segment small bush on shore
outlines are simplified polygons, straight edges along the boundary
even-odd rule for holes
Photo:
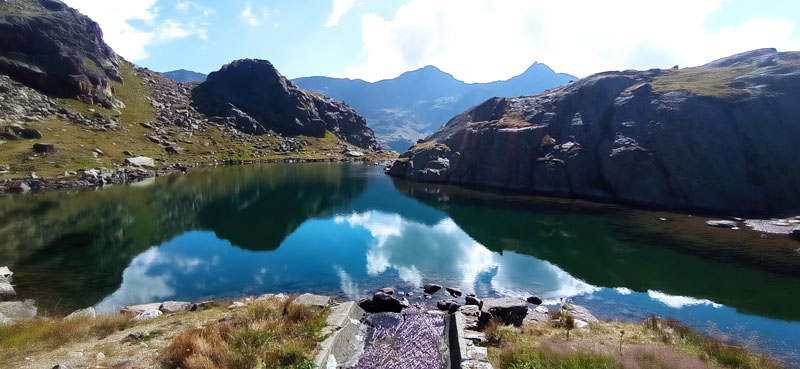
[[[238,311],[231,317],[204,327],[184,332],[175,337],[163,356],[163,363],[170,368],[195,369],[247,369],[258,368],[297,369],[314,368],[310,356],[319,341],[323,338],[322,330],[326,325],[327,310],[296,305],[290,301],[267,300],[254,302]]]

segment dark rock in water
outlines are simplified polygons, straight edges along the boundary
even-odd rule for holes
[[[372,311],[372,299],[369,297],[364,297],[357,302],[357,305],[365,311],[370,312]]]
[[[796,229],[798,230],[793,230],[790,234],[790,238],[791,238],[797,241],[800,241],[800,229]]]
[[[446,311],[454,311],[458,309],[459,305],[457,301],[455,300],[441,300],[437,302],[437,307],[439,310]]]
[[[538,305],[542,304],[542,299],[536,296],[530,296],[532,297],[528,297],[526,301],[531,304]]]
[[[389,295],[394,295],[394,289],[390,287],[384,287],[379,291]]]
[[[462,293],[459,288],[455,288],[447,287],[446,290],[451,296],[455,297],[459,297],[463,294]]]
[[[481,304],[481,300],[477,298],[474,296],[469,295],[465,297],[465,305],[473,305],[478,306]]]
[[[365,311],[371,313],[382,313],[389,312],[398,313],[410,305],[405,298],[401,301],[394,298],[392,295],[379,291],[371,298],[363,298],[356,303]]]
[[[33,150],[38,153],[47,153],[55,151],[55,146],[52,144],[41,143],[37,143],[33,145]]]
[[[287,135],[303,135],[322,138],[329,131],[344,141],[369,150],[379,150],[380,148],[371,129],[367,126],[366,121],[345,104],[328,98],[322,95],[305,91],[299,88],[279,73],[269,61],[246,59],[235,61],[222,67],[219,71],[211,73],[203,83],[194,89],[192,96],[194,107],[199,111],[209,116],[229,117],[238,130],[252,134],[262,134],[270,130]]]
[[[54,0],[41,0],[37,2],[28,2],[0,3],[0,56],[0,73],[5,74],[41,92],[60,97],[76,98],[88,103],[97,103],[110,109],[123,106],[113,96],[113,81],[124,83],[117,69],[122,62],[110,47],[103,42],[103,34],[98,24],[60,1]]]
[[[42,134],[37,130],[33,129],[22,129],[19,135],[26,139],[40,139],[42,138]]]
[[[488,298],[483,300],[483,305],[481,308],[481,315],[479,319],[479,324],[482,328],[493,319],[497,319],[503,324],[519,326],[522,325],[524,319],[528,313],[528,306],[526,301],[518,298]]]
[[[629,71],[599,73],[536,96],[491,99],[453,118],[423,143],[413,146],[394,163],[388,173],[393,176],[419,181],[499,188],[662,208],[748,214],[800,213],[800,160],[800,126],[785,123],[800,121],[800,52],[778,52],[774,49],[762,49],[725,58],[691,70]],[[686,87],[689,80],[698,88]]]
[[[433,284],[426,284],[423,286],[423,290],[426,294],[430,294],[430,295],[434,294],[443,288],[439,285]]]

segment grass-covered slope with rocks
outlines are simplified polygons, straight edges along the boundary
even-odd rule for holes
[[[308,122],[322,122],[321,129],[313,132],[281,130],[284,117],[256,122],[262,129],[258,131],[244,130],[240,120],[254,120],[233,105],[241,102],[212,86],[204,86],[202,91],[214,94],[216,102],[242,114],[234,116],[204,114],[209,108],[192,102],[198,84],[176,82],[150,70],[138,67],[117,56],[102,40],[102,33],[95,22],[56,0],[7,0],[0,5],[0,154],[0,192],[25,191],[30,189],[79,186],[124,182],[156,174],[155,170],[178,167],[183,168],[222,161],[305,160],[330,160],[351,157],[378,159],[383,157],[371,131],[362,119],[344,104],[296,88],[288,90],[252,91],[263,97],[277,98],[292,93],[307,97],[304,104],[275,107],[308,115]],[[271,68],[263,76],[286,80]],[[285,98],[276,100],[288,104],[298,101]]]
[[[428,139],[426,145],[416,145],[395,163],[389,174],[414,180],[490,187],[679,210],[692,210],[749,215],[796,215],[800,210],[800,125],[800,52],[778,52],[774,49],[761,49],[724,58],[702,66],[682,69],[611,72],[597,74],[535,96],[492,99],[454,118]]]

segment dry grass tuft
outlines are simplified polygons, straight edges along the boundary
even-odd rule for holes
[[[236,313],[231,319],[211,324],[205,327],[185,332],[175,337],[161,359],[166,367],[188,369],[243,369],[262,368],[301,369],[313,367],[310,356],[317,344],[323,337],[321,332],[326,325],[327,310],[295,305],[290,301],[267,300],[254,302]]]
[[[106,315],[93,318],[86,317],[68,320],[61,318],[40,318],[28,321],[19,322],[9,325],[0,325],[0,363],[32,352],[52,350],[70,342],[81,341],[92,338],[101,339],[116,332],[132,327],[135,322],[129,317],[122,315]]]
[[[547,368],[568,369],[595,368],[624,369],[702,369],[719,368],[742,369],[779,369],[780,365],[766,357],[741,347],[733,346],[712,338],[704,336],[675,320],[650,317],[641,325],[616,322],[595,323],[590,330],[576,330],[572,339],[567,340],[564,334],[564,328],[551,323],[540,323],[520,328],[501,327],[494,322],[487,327],[486,334],[491,362],[499,369]],[[625,331],[624,336],[619,335],[621,331]]]

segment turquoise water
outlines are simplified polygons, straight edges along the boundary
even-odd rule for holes
[[[782,262],[780,257],[746,260],[728,249],[730,242],[689,234],[672,234],[641,221],[657,215],[625,208],[507,196],[392,180],[378,167],[356,164],[274,164],[203,169],[128,186],[117,186],[96,191],[58,192],[0,198],[0,264],[11,265],[20,298],[34,298],[44,311],[62,313],[91,305],[109,313],[125,305],[170,300],[191,301],[275,292],[314,292],[355,300],[388,285],[421,296],[419,285],[429,282],[458,287],[481,296],[540,296],[550,305],[567,296],[588,307],[601,319],[643,320],[649,313],[676,318],[698,329],[766,349],[787,360],[800,359],[800,276],[793,261]],[[746,249],[761,246],[743,241]]]

